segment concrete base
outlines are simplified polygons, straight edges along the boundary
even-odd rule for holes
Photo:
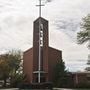
[[[0,89],[1,90],[19,90],[19,88],[9,88],[7,89]]]

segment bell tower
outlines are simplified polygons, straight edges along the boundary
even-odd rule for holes
[[[46,75],[48,71],[46,70],[48,70],[48,66],[45,65],[48,65],[48,21],[42,18],[41,15],[41,7],[45,5],[43,5],[41,4],[41,0],[39,0],[39,5],[35,5],[38,6],[39,6],[39,18],[38,19],[34,21],[34,27],[32,28],[34,28],[33,32],[34,30],[33,37],[33,67],[34,65],[33,72],[34,75],[33,76],[33,81],[35,82],[42,83],[40,82],[45,82],[46,80]],[[44,68],[45,67],[47,68]]]
[[[51,47],[49,45],[49,38],[48,31],[49,33],[48,27],[49,29],[48,20],[45,19],[41,17],[41,6],[45,6],[41,4],[41,0],[39,0],[39,5],[36,6],[39,6],[39,16],[33,23],[33,47],[24,52],[23,59],[23,71],[26,76],[26,83],[31,84],[37,84],[41,85],[43,83],[49,82],[53,82],[54,73],[54,69],[57,63],[61,60],[62,60],[62,51],[59,50]]]
[[[44,19],[41,17],[40,17],[36,20],[35,20],[33,25],[34,25],[33,29],[34,27],[33,38],[33,72],[34,76],[33,74],[34,77],[33,78],[34,82],[38,82],[39,83],[44,81],[45,80],[46,82],[46,78],[48,70],[48,65],[47,67],[48,63],[48,21]],[[39,22],[40,20],[40,24]]]

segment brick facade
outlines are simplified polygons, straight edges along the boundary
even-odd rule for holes
[[[38,54],[39,50],[39,21],[40,19],[43,25],[43,46],[41,48],[41,70],[45,73],[42,73],[41,78],[41,82],[51,82],[53,79],[54,68],[58,61],[58,60],[62,60],[62,52],[59,50],[57,50],[53,48],[49,47],[48,31],[48,21],[40,17],[38,19],[34,21],[33,28],[34,28],[33,33],[33,47],[25,52],[24,51],[23,60],[24,60],[23,63],[23,67],[24,73],[26,76],[27,77],[26,80],[28,83],[36,83],[37,81],[37,73],[36,73],[38,70],[38,64],[39,52]]]

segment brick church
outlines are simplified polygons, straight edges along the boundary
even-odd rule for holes
[[[26,76],[26,81],[29,83],[36,83],[47,82],[51,82],[53,81],[54,69],[54,68],[59,60],[62,60],[62,51],[56,49],[51,47],[49,47],[48,29],[49,28],[48,25],[48,21],[45,19],[41,17],[40,17],[34,21],[33,28],[33,47],[24,52],[23,59],[24,60],[23,63],[23,69],[24,73]]]

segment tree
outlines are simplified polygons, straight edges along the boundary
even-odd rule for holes
[[[7,78],[9,78],[10,67],[9,66],[6,59],[1,59],[0,57],[0,78],[4,80],[4,82],[3,86],[6,87],[6,82]],[[7,56],[6,54],[5,58]]]
[[[66,64],[62,61],[59,61],[55,67],[54,70],[55,68],[54,73],[54,79],[53,83],[54,81],[54,86],[57,87],[68,87],[70,83],[71,79],[70,73],[66,70],[65,65]]]
[[[10,84],[11,84],[11,86],[13,86],[12,84],[14,84],[14,82],[16,82],[16,79],[18,81],[17,79],[22,78],[20,77],[23,74],[20,72],[20,69],[22,66],[21,66],[22,58],[21,58],[22,56],[21,56],[21,51],[16,51],[16,50],[13,50],[9,52],[6,54],[0,56],[0,77],[4,80],[4,86],[6,86],[6,81],[8,78],[10,78]],[[19,80],[20,81],[20,80]]]
[[[22,71],[20,72],[21,67],[22,68],[21,62],[22,64],[22,52],[21,51],[17,51],[13,50],[9,52],[8,63],[9,61],[8,65],[9,63],[10,71],[10,82],[11,86],[15,86],[14,87],[16,86],[16,82],[18,82],[17,85],[21,79],[21,77],[23,77]],[[19,78],[20,78],[20,79],[19,80]]]
[[[77,38],[78,44],[82,44],[88,42],[89,40],[90,41],[90,15],[89,13],[87,16],[82,19],[81,28],[83,29],[81,31],[77,33]],[[88,47],[90,47],[90,44],[89,46],[90,43],[89,42]]]
[[[22,61],[21,55],[21,51],[17,51],[13,50],[9,52],[8,63],[11,69],[11,73],[10,71],[11,74],[16,74],[18,70],[20,67],[21,59]]]

